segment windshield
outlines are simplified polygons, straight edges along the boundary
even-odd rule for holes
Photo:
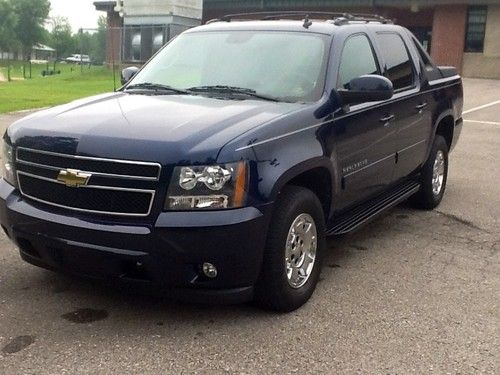
[[[144,84],[156,84],[183,90],[198,89],[192,91],[199,94],[200,88],[209,95],[211,88],[229,87],[246,89],[262,96],[284,101],[302,102],[317,101],[323,92],[328,40],[328,36],[317,34],[293,32],[230,31],[228,32],[194,32],[182,34],[165,47],[131,82],[129,86]]]

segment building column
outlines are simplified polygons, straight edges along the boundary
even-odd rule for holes
[[[115,63],[120,61],[121,56],[120,55],[121,47],[122,39],[121,41],[122,29],[123,25],[122,20],[119,14],[113,11],[108,11],[107,16],[107,24],[108,28],[107,32],[106,61],[108,65],[112,65],[114,60]]]
[[[442,5],[436,7],[434,11],[432,34],[432,38],[431,55],[436,64],[441,65],[446,65],[455,66],[460,73],[462,69],[465,40],[467,12],[467,5]]]

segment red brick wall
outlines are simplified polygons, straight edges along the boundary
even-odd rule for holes
[[[444,5],[435,7],[433,23],[431,55],[434,61],[439,65],[449,65],[457,67],[460,72],[462,68],[466,27],[467,5]]]

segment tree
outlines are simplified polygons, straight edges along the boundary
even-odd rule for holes
[[[92,45],[92,57],[93,61],[100,64],[104,63],[106,56],[106,41],[107,19],[105,16],[101,15],[98,20],[98,27],[97,31],[94,35],[94,39]]]
[[[0,0],[0,51],[12,51],[17,47],[18,43],[14,29],[17,22],[17,17],[11,4],[11,3],[5,0]]]
[[[44,24],[48,17],[50,9],[50,4],[49,0],[9,0],[17,16],[17,22],[14,29],[21,46],[23,54],[29,53],[34,45],[43,41],[44,33]]]
[[[86,55],[91,55],[93,38],[93,33],[89,32],[90,31],[83,29],[85,30],[79,30],[78,37],[78,49],[79,53]],[[94,57],[90,56],[91,60]]]
[[[82,54],[89,55],[94,64],[103,64],[105,60],[106,48],[106,40],[107,20],[105,16],[100,16],[98,20],[98,29],[87,29],[79,30],[78,34],[74,36],[77,40],[77,50]]]
[[[75,36],[73,36],[71,26],[67,18],[63,17],[52,17],[51,20],[51,31],[49,35],[49,45],[57,51],[57,56],[60,58],[66,57],[72,54],[77,52],[78,42]]]

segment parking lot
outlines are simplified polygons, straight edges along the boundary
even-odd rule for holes
[[[329,239],[330,251],[317,289],[309,304],[292,313],[279,315],[259,310],[251,305],[233,306],[205,306],[181,304],[120,289],[61,276],[29,265],[21,261],[15,247],[4,235],[0,235],[0,374],[35,373],[204,373],[210,371],[217,373],[427,373],[497,373],[499,364],[500,216],[500,81],[465,79],[465,125],[459,144],[451,156],[447,191],[442,205],[432,212],[414,210],[403,204],[351,236]],[[26,114],[0,115],[1,131],[13,121]]]

